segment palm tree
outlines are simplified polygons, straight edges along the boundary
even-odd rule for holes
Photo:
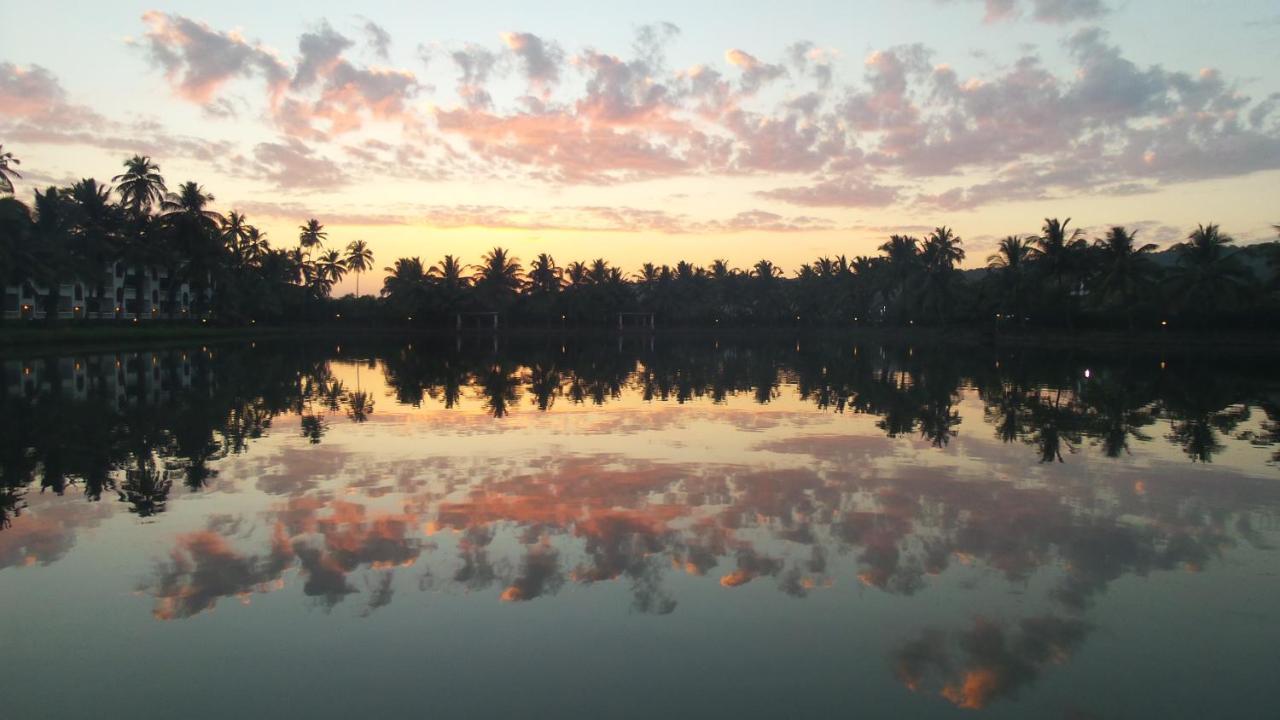
[[[344,277],[348,269],[344,260],[338,250],[327,250],[316,260],[316,271],[314,281],[318,294],[328,295],[331,288]]]
[[[1081,256],[1087,248],[1087,244],[1080,229],[1067,231],[1071,218],[1061,221],[1056,218],[1046,218],[1042,230],[1043,235],[1034,238],[1036,263],[1046,277],[1053,280],[1058,299],[1062,303],[1068,328],[1072,325],[1072,307],[1074,295],[1067,286],[1068,282],[1077,277],[1080,267]]]
[[[560,294],[564,284],[563,273],[549,254],[542,253],[533,261],[527,276],[531,310],[550,321],[560,300]]]
[[[50,187],[43,192],[35,192],[33,232],[32,237],[36,241],[33,250],[35,260],[33,278],[46,289],[43,303],[47,322],[54,323],[57,318],[61,282],[79,271],[79,259],[71,248],[73,220],[73,209],[69,190]]]
[[[1099,272],[1097,283],[1100,299],[1118,298],[1124,306],[1128,328],[1133,330],[1133,309],[1138,291],[1151,281],[1155,269],[1148,256],[1158,248],[1153,242],[1139,246],[1135,244],[1136,233],[1119,226],[1111,228],[1105,237],[1094,242],[1094,247],[1098,260]]]
[[[324,227],[317,219],[311,218],[303,225],[299,227],[300,232],[299,239],[299,243],[308,256],[314,249],[323,248],[324,242],[327,237]]]
[[[0,145],[0,193],[11,195],[15,193],[15,188],[12,181],[13,178],[21,178],[21,175],[15,170],[11,166],[21,165],[20,161],[11,153],[3,150],[3,145]]]
[[[271,248],[265,232],[261,231],[253,225],[249,225],[246,230],[243,253],[246,262],[252,264],[260,264],[265,256],[270,252]]]
[[[384,268],[386,273],[381,294],[402,316],[411,318],[420,312],[427,286],[428,277],[421,260],[417,257],[397,259],[393,266]]]
[[[925,240],[923,253],[927,266],[941,268],[949,270],[964,260],[965,256],[962,239],[954,234],[949,227],[944,226],[935,229]]]
[[[583,263],[579,261],[573,261],[565,268],[565,276],[567,283],[571,287],[578,287],[587,283],[587,266]]]
[[[997,251],[987,258],[988,267],[995,273],[1003,287],[1004,300],[1001,307],[1007,315],[1011,311],[1018,318],[1022,317],[1019,294],[1023,284],[1027,266],[1034,255],[1034,248],[1030,239],[1012,235],[1005,238],[999,242]]]
[[[784,274],[782,270],[767,259],[761,259],[754,264],[751,272],[757,278],[765,280],[771,280],[779,278]]]
[[[485,255],[474,276],[475,286],[478,292],[496,308],[504,308],[519,290],[522,284],[521,275],[521,265],[504,248],[496,247]]]
[[[466,269],[454,255],[445,255],[440,262],[432,266],[428,271],[428,275],[436,284],[452,288],[462,288],[467,286],[467,279],[463,274]]]
[[[30,210],[25,204],[13,197],[0,197],[0,285],[20,282],[31,275],[33,264],[32,248],[30,242],[32,230],[32,220]]]
[[[195,181],[181,183],[177,192],[168,194],[161,204],[165,226],[172,244],[168,247],[167,264],[169,272],[168,301],[171,313],[180,279],[189,283],[193,291],[198,311],[203,311],[207,296],[206,291],[219,260],[220,251],[219,229],[223,222],[222,216],[209,208],[216,198]]]
[[[780,310],[782,291],[780,280],[784,275],[783,270],[766,259],[761,259],[752,266],[749,284],[752,296],[748,303],[752,315],[757,321],[776,321],[781,314]]]
[[[249,226],[243,214],[233,210],[221,222],[221,237],[227,250],[232,253],[236,267],[243,267],[245,260],[244,255]]]
[[[939,321],[943,320],[947,309],[953,304],[953,280],[956,264],[964,260],[965,254],[961,239],[949,228],[944,226],[935,229],[925,240],[921,253],[921,261],[924,267],[924,278],[920,299],[922,306],[931,306]]]
[[[180,184],[178,192],[167,194],[161,204],[162,211],[168,216],[184,216],[201,226],[216,231],[223,220],[222,215],[208,208],[215,200],[214,196],[193,180]]]
[[[346,268],[356,274],[356,296],[360,297],[359,285],[360,275],[373,267],[374,257],[372,252],[364,240],[358,239],[353,241],[348,245],[345,260]]]
[[[902,299],[907,285],[920,268],[919,240],[913,236],[892,235],[889,240],[877,248],[886,255],[888,274],[892,284],[891,292],[895,298]]]
[[[563,285],[563,275],[561,270],[556,264],[554,258],[543,252],[532,262],[528,275],[529,288],[532,293],[547,295],[553,295],[559,291]]]
[[[151,207],[161,205],[168,191],[158,165],[154,164],[148,156],[135,155],[124,162],[125,172],[113,178],[123,203],[136,217],[147,213]]]
[[[1216,311],[1220,303],[1225,299],[1243,294],[1250,274],[1229,247],[1235,240],[1231,237],[1221,233],[1218,224],[1201,225],[1189,235],[1186,241],[1175,246],[1177,257],[1177,269],[1175,277],[1175,286],[1186,307],[1192,308],[1204,319]]]

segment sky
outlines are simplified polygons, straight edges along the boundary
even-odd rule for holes
[[[215,196],[218,210],[242,210],[278,246],[295,245],[300,223],[313,216],[328,226],[330,247],[365,239],[379,269],[406,255],[434,262],[448,252],[470,263],[498,244],[525,262],[546,251],[560,263],[604,257],[632,272],[645,262],[726,260],[741,267],[767,257],[790,273],[820,255],[871,255],[890,233],[922,234],[948,224],[965,240],[967,267],[981,265],[1003,235],[1036,233],[1044,217],[1069,217],[1092,236],[1117,223],[1139,229],[1139,238],[1168,247],[1200,223],[1215,222],[1242,242],[1274,238],[1280,175],[1280,6],[1273,0],[959,0],[587,3],[583,2],[367,3],[308,2],[86,3],[0,1],[0,144],[21,160],[18,194],[88,176],[108,181],[134,152],[152,156],[171,185],[194,179]],[[367,293],[379,287],[376,270],[360,286]]]

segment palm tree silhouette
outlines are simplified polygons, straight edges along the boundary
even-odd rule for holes
[[[916,274],[920,267],[919,240],[913,236],[892,235],[889,240],[878,248],[881,252],[885,253],[889,277],[892,283],[890,290],[894,300],[900,306],[906,292],[908,284]]]
[[[181,183],[176,193],[169,193],[161,203],[165,227],[172,242],[166,253],[170,279],[168,293],[170,308],[175,300],[180,278],[186,280],[192,288],[198,312],[203,312],[207,299],[206,291],[216,264],[221,243],[218,239],[222,215],[208,208],[216,199],[195,181]]]
[[[1217,311],[1222,300],[1244,294],[1249,273],[1229,247],[1235,240],[1231,237],[1221,233],[1218,224],[1201,225],[1189,235],[1186,241],[1175,246],[1177,257],[1177,269],[1174,279],[1174,283],[1186,306],[1203,320]]]
[[[536,294],[553,295],[559,291],[563,285],[563,275],[561,270],[550,255],[542,253],[532,262],[528,275],[529,289]]]
[[[946,310],[953,304],[953,282],[956,264],[963,261],[965,254],[961,239],[949,228],[944,226],[935,229],[926,239],[921,250],[920,257],[924,270],[923,283],[920,289],[920,299],[922,306],[930,307],[939,321],[943,321]]]
[[[1158,248],[1153,242],[1139,246],[1135,244],[1136,232],[1130,232],[1123,227],[1117,226],[1111,228],[1105,237],[1095,241],[1094,248],[1098,261],[1098,274],[1097,285],[1100,300],[1118,297],[1124,307],[1128,329],[1133,330],[1133,310],[1138,292],[1152,281],[1154,270],[1148,256]]]
[[[323,248],[324,241],[328,236],[319,220],[315,218],[311,218],[304,225],[300,226],[299,242],[300,246],[308,257],[312,251],[319,248]]]
[[[340,253],[336,250],[328,250],[317,259],[315,276],[313,280],[318,293],[322,295],[328,295],[332,287],[344,277],[348,269]]]
[[[154,206],[159,206],[164,200],[168,192],[163,178],[160,174],[160,167],[152,162],[149,156],[135,155],[124,162],[125,172],[113,178],[123,203],[137,217],[145,214]]]
[[[15,193],[15,188],[12,181],[13,178],[21,178],[21,175],[11,167],[21,164],[19,160],[10,152],[4,151],[2,143],[0,145],[0,193],[10,194],[11,195]]]
[[[1019,295],[1025,281],[1026,270],[1035,253],[1031,239],[1010,235],[999,242],[997,251],[987,258],[988,267],[995,272],[1002,289],[1002,308],[1005,314],[1011,313],[1020,320],[1023,316]]]
[[[494,309],[504,309],[513,299],[522,286],[521,267],[518,261],[510,256],[507,250],[496,246],[484,256],[474,275],[474,287],[483,299]]]
[[[1062,222],[1055,218],[1046,218],[1042,230],[1042,234],[1034,239],[1036,264],[1045,276],[1053,280],[1054,287],[1058,295],[1058,301],[1062,303],[1064,314],[1068,328],[1072,327],[1072,307],[1074,295],[1068,286],[1068,282],[1075,278],[1079,271],[1083,253],[1088,248],[1081,229],[1068,230],[1071,217]]]
[[[243,266],[245,262],[245,248],[248,238],[249,225],[243,214],[233,210],[221,221],[221,237],[225,246],[232,254],[233,260],[237,266]]]
[[[356,297],[360,297],[359,285],[360,275],[373,267],[374,257],[372,251],[367,247],[367,243],[361,239],[353,240],[348,246],[345,261],[346,268],[356,274]]]

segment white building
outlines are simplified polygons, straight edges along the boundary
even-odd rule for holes
[[[163,353],[122,353],[50,360],[0,360],[0,379],[4,392],[14,397],[38,398],[52,395],[84,401],[94,392],[111,402],[117,411],[140,403],[153,405],[167,401],[174,393],[190,389],[198,372],[193,365],[196,353],[184,351]],[[211,350],[201,349],[199,354],[211,357]]]
[[[194,294],[187,282],[180,283],[175,293],[171,308],[169,301],[169,276],[167,270],[159,267],[136,268],[117,261],[95,281],[78,280],[60,285],[57,311],[59,319],[116,320],[134,320],[173,319],[193,317],[195,311],[192,306]],[[4,319],[44,319],[46,315],[46,288],[29,281],[18,285],[5,286],[2,309]]]

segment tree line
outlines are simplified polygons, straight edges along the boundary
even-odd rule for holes
[[[1139,242],[1138,232],[1117,226],[1091,242],[1067,220],[1048,218],[1037,235],[1004,237],[981,270],[961,270],[966,255],[962,239],[949,227],[939,227],[926,236],[892,235],[874,256],[824,256],[804,264],[790,277],[766,258],[743,270],[719,259],[704,267],[683,260],[673,266],[647,263],[631,276],[603,258],[561,266],[545,252],[525,267],[506,249],[496,246],[471,268],[451,254],[429,267],[418,257],[401,258],[388,268],[381,294],[387,311],[407,322],[441,322],[466,311],[498,311],[517,324],[611,326],[622,312],[652,312],[663,326],[790,326],[994,324],[999,327],[1103,325],[1133,327],[1181,321],[1202,325],[1214,319],[1246,324],[1262,322],[1280,307],[1280,242],[1239,248],[1216,224],[1201,225],[1167,252],[1158,253],[1156,244]]]
[[[497,312],[506,324],[539,327],[614,327],[623,312],[651,313],[660,326],[800,326],[981,324],[998,328],[1103,326],[1152,328],[1170,323],[1257,326],[1280,310],[1280,242],[1240,246],[1216,224],[1201,225],[1167,252],[1141,240],[1137,231],[1118,226],[1091,240],[1068,219],[1047,218],[1038,233],[1004,237],[981,269],[961,270],[966,254],[963,241],[950,227],[940,227],[923,237],[891,235],[872,256],[823,256],[803,264],[790,277],[766,258],[743,270],[719,259],[704,267],[684,260],[673,265],[646,263],[632,274],[602,258],[561,264],[544,252],[525,265],[507,249],[495,247],[473,265],[450,253],[432,265],[418,257],[398,258],[388,268],[376,299],[359,295],[359,276],[375,267],[373,253],[360,239],[340,249],[328,247],[324,225],[313,217],[300,226],[296,247],[276,247],[239,211],[221,214],[210,209],[215,198],[196,182],[185,182],[170,192],[156,164],[143,155],[130,158],[111,186],[89,179],[36,192],[31,207],[12,196],[17,159],[0,149],[0,276],[9,284],[28,282],[45,289],[46,307],[56,307],[58,284],[96,275],[117,261],[133,268],[162,267],[168,270],[170,295],[184,281],[195,293],[198,312],[225,323],[341,319],[427,326],[452,326],[460,313]],[[332,288],[348,273],[356,273],[357,295],[332,299]]]
[[[364,240],[354,240],[341,249],[326,247],[328,236],[323,224],[313,218],[301,225],[295,247],[273,247],[265,232],[252,224],[243,213],[233,210],[225,215],[213,210],[214,195],[192,180],[170,189],[151,157],[135,155],[124,162],[124,172],[112,178],[113,186],[87,177],[66,188],[53,186],[35,192],[30,206],[13,196],[16,158],[0,149],[0,277],[7,286],[26,284],[38,291],[49,322],[55,321],[60,285],[79,281],[88,286],[90,299],[115,305],[115,298],[100,298],[100,278],[119,262],[126,266],[137,297],[143,297],[142,283],[149,268],[164,268],[169,278],[166,300],[172,308],[178,288],[184,283],[192,290],[194,314],[232,323],[261,319],[278,321],[322,317],[333,286],[349,272],[360,274],[372,268],[373,256]]]

